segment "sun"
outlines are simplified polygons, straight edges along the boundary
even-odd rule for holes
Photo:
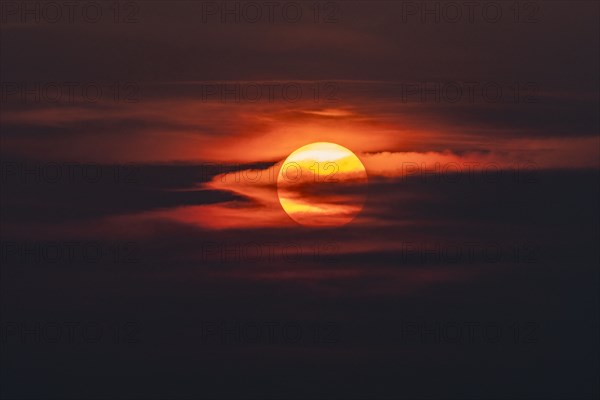
[[[304,146],[292,152],[282,164],[277,179],[277,191],[279,200],[283,209],[293,220],[302,225],[313,226],[340,226],[351,222],[362,209],[366,198],[367,173],[360,159],[350,150],[338,144],[326,142],[316,142]]]

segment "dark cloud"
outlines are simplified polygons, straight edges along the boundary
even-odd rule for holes
[[[234,201],[251,201],[244,197],[227,191],[209,190],[201,190],[196,187],[211,180],[217,174],[251,168],[265,168],[269,163],[220,165],[212,163],[171,165],[122,164],[116,165],[81,163],[58,163],[50,162],[42,163],[29,160],[14,160],[4,159],[2,163],[2,195],[3,211],[2,220],[9,223],[51,222],[55,223],[100,218],[107,216],[137,213],[158,209]]]

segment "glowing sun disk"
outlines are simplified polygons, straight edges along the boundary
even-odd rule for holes
[[[364,187],[367,182],[367,175],[364,166],[358,157],[350,150],[337,144],[325,142],[317,142],[302,147],[290,154],[284,162],[281,167],[277,182],[279,200],[284,211],[295,221],[302,225],[317,226],[338,226],[346,224],[352,220],[361,210],[365,200]]]

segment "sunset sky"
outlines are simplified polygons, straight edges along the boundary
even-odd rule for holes
[[[302,16],[294,23],[277,7],[270,21],[264,3],[255,2],[263,14],[256,22],[248,21],[247,2],[159,1],[121,2],[118,15],[112,2],[101,1],[102,18],[93,24],[77,9],[69,22],[66,8],[56,24],[38,9],[39,21],[24,12],[20,1],[0,7],[0,155],[2,268],[0,280],[1,398],[494,398],[595,398],[598,394],[598,277],[600,137],[599,133],[600,5],[593,1],[491,2],[502,10],[494,22],[478,5],[470,21],[465,7],[456,22],[443,2],[369,1],[297,2]],[[205,337],[210,321],[222,321],[230,328],[241,322],[291,321],[314,333],[309,326],[333,326],[332,340],[277,344],[239,340]],[[105,327],[131,322],[136,327],[134,343],[33,343],[21,335],[24,326],[90,321]],[[412,320],[443,336],[438,325],[475,324],[500,328],[501,338],[495,342],[424,340],[419,327],[414,342],[406,341],[406,324]],[[316,160],[323,183],[307,179],[287,187],[280,174],[286,159],[311,172]],[[92,260],[83,254],[87,245],[102,253]],[[336,144],[312,148],[293,153],[304,146],[319,142]],[[341,181],[328,182],[329,167]]]

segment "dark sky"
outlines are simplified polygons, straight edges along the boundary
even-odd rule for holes
[[[439,2],[435,1],[223,2],[149,0],[78,3],[5,1],[0,6],[0,187],[0,397],[5,399],[196,398],[591,399],[599,396],[599,136],[600,6],[596,1],[531,1]],[[311,142],[335,142],[353,151],[364,165],[369,181],[347,188],[343,196],[367,196],[361,213],[347,226],[320,228],[297,225],[280,207],[275,176],[289,153]]]

